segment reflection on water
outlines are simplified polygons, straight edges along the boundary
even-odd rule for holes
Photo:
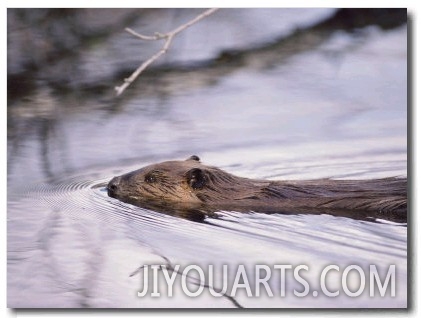
[[[197,223],[129,205],[108,197],[103,185],[116,175],[159,161],[185,158],[197,153],[205,163],[217,166],[237,175],[253,178],[281,179],[342,178],[367,178],[406,176],[407,162],[406,119],[407,115],[406,26],[387,32],[373,28],[365,30],[363,35],[336,34],[312,50],[302,52],[275,66],[261,69],[250,64],[212,82],[181,90],[166,87],[165,76],[154,94],[145,94],[139,86],[117,104],[106,100],[87,98],[73,94],[56,95],[43,88],[8,108],[8,305],[14,307],[186,307],[232,307],[234,303],[225,297],[215,298],[209,295],[193,299],[180,295],[171,299],[139,298],[135,294],[140,288],[140,279],[129,275],[143,264],[162,264],[167,258],[174,264],[231,264],[306,264],[310,267],[309,282],[316,284],[322,267],[332,263],[343,267],[357,263],[366,270],[371,263],[383,270],[390,264],[396,264],[397,297],[371,298],[366,293],[354,299],[342,294],[337,298],[320,297],[250,298],[240,295],[235,299],[243,307],[402,307],[407,305],[407,227],[401,224],[369,222],[325,215],[278,215],[242,214],[231,211],[220,211],[217,218],[207,218],[204,223]],[[186,81],[197,76],[192,72],[183,75]],[[292,284],[287,287],[290,292],[296,287]]]

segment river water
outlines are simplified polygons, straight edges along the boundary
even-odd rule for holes
[[[407,175],[407,31],[405,26],[388,31],[370,27],[360,34],[336,33],[316,48],[293,55],[281,64],[263,67],[251,59],[246,66],[221,76],[204,80],[193,71],[181,74],[179,80],[157,81],[143,89],[140,84],[116,103],[104,98],[85,97],[76,93],[55,93],[42,85],[30,95],[16,102],[8,111],[8,307],[217,307],[407,307],[407,225],[378,220],[363,220],[325,215],[281,215],[243,214],[233,211],[221,211],[218,218],[208,218],[202,224],[125,204],[107,196],[105,185],[112,177],[155,162],[186,158],[196,153],[205,164],[217,166],[239,176],[277,180],[323,178],[356,179],[402,176]],[[233,280],[240,265],[244,265],[254,295],[247,297],[245,287],[231,297],[227,293],[221,297],[212,297],[207,286],[199,297],[188,297],[182,292],[181,275],[174,284],[174,296],[167,297],[161,275],[160,287],[161,297],[137,297],[143,286],[143,266],[165,264],[197,265],[206,270],[213,264],[216,271],[215,285],[220,286],[223,264],[227,265],[229,280]],[[369,266],[374,264],[382,280],[391,265],[395,265],[395,296],[391,297],[390,286],[384,297],[369,295]],[[362,295],[349,297],[340,285],[343,272],[351,265],[359,266],[365,273],[366,283]],[[275,296],[271,297],[262,289],[260,297],[254,294],[256,265],[267,265],[273,272],[268,284]],[[328,291],[340,291],[337,297],[324,296],[320,285],[321,271],[329,265],[337,265],[340,269],[329,271]],[[305,287],[294,278],[293,270],[301,264],[308,267],[299,273],[309,283],[310,291],[305,297],[295,296],[294,290],[301,292]],[[286,273],[285,297],[280,295],[282,280],[274,269],[275,264],[292,266]],[[348,274],[349,289],[356,293],[361,275],[355,269]],[[187,277],[187,286],[193,291],[199,289],[193,269]]]

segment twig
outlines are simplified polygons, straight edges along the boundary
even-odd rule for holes
[[[238,308],[244,308],[243,306],[239,304],[235,298],[222,290],[223,289],[213,287],[197,278],[193,277],[190,276],[179,271],[177,271],[171,262],[168,258],[162,255],[158,254],[161,257],[165,260],[166,264],[160,264],[161,266],[161,271],[164,266],[169,272],[179,274],[180,276],[184,276],[188,279],[189,279],[191,283],[195,284],[197,286],[202,286],[209,289],[212,288],[215,292],[220,293],[224,297],[225,297],[229,300],[230,300],[233,305]],[[144,264],[139,267],[133,272],[128,277],[132,277],[137,274],[141,272],[139,271],[145,267],[147,267],[151,265]]]
[[[170,46],[173,39],[176,35],[184,30],[194,24],[217,11],[219,8],[213,8],[205,11],[193,19],[188,22],[165,34],[157,33],[153,36],[148,36],[140,34],[136,32],[129,28],[125,29],[127,32],[143,40],[147,40],[152,41],[165,39],[165,43],[161,49],[147,60],[140,65],[131,75],[131,76],[125,79],[123,85],[115,87],[116,93],[117,96],[121,95],[124,91],[145,69],[156,60],[161,56],[166,53]]]

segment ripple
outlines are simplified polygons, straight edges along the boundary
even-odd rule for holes
[[[178,233],[189,233],[201,231],[206,224],[196,224],[192,227],[190,221],[128,204],[108,196],[106,186],[111,177],[94,178],[90,175],[64,178],[48,184],[41,184],[26,188],[20,193],[16,193],[9,198],[9,207],[13,209],[17,204],[20,208],[30,206],[34,207],[47,205],[54,211],[61,211],[74,218],[84,218],[88,216],[107,223],[111,225],[115,223],[129,221],[133,224],[146,225],[160,230],[164,230],[177,228]],[[313,224],[314,221],[309,219],[321,220],[322,216],[309,216],[303,221],[303,216],[298,215],[294,216],[283,215],[243,214],[235,212],[221,211],[218,219],[207,219],[207,225],[215,225],[226,231],[236,231],[248,236],[258,236],[273,240],[278,240],[284,242],[284,233],[299,235],[295,227],[303,222]],[[338,235],[343,236],[347,234],[329,230],[329,235]],[[332,218],[342,224],[341,218]],[[395,224],[387,224],[391,227]]]
[[[20,193],[13,196],[10,200],[10,206],[18,204],[20,209],[23,209],[29,205],[43,207],[47,202],[47,206],[53,211],[59,211],[74,219],[85,219],[88,217],[105,223],[109,226],[130,222],[132,225],[145,226],[155,228],[161,231],[167,229],[173,229],[178,227],[179,233],[196,232],[189,226],[185,227],[181,225],[187,223],[187,221],[153,211],[134,206],[109,197],[106,189],[106,185],[111,177],[105,177],[98,179],[93,179],[90,175],[66,178],[48,184],[40,184],[33,187],[29,187]],[[198,224],[195,228],[200,227]]]
[[[400,258],[406,257],[406,229],[392,224],[378,224],[353,220],[325,215],[270,215],[255,213],[244,213],[221,211],[218,218],[207,218],[204,224],[196,223],[169,215],[131,205],[109,197],[105,186],[111,177],[94,178],[90,175],[62,179],[49,184],[42,184],[24,190],[24,195],[15,197],[9,201],[9,209],[20,210],[46,211],[59,212],[64,216],[82,224],[95,224],[125,231],[129,234],[153,245],[153,239],[162,240],[162,235],[169,235],[172,239],[181,241],[198,240],[203,243],[203,233],[208,233],[207,244],[212,244],[211,236],[220,237],[232,236],[244,240],[255,240],[280,246],[293,246],[304,253],[310,252],[340,259],[351,250],[354,255],[363,251]]]

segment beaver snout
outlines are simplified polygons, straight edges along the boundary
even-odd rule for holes
[[[107,187],[108,195],[111,197],[115,197],[117,192],[118,192],[121,180],[121,178],[119,175],[118,177],[114,177],[108,184]]]

